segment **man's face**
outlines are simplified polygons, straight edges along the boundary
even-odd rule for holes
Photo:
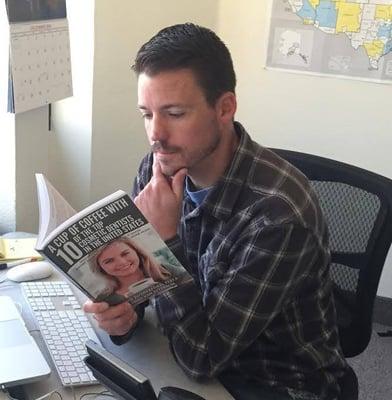
[[[221,140],[222,131],[220,127],[219,118],[217,107],[213,107],[208,104],[202,91],[196,80],[192,71],[188,69],[183,69],[167,72],[162,72],[152,76],[141,74],[138,80],[138,105],[144,119],[145,127],[148,138],[163,173],[168,176],[175,174],[178,170],[184,167],[188,169],[188,173],[192,176],[192,170],[196,168],[208,158],[212,157]]]

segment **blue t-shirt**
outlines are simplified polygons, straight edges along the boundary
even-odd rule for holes
[[[186,179],[186,191],[190,197],[193,202],[198,206],[200,206],[203,201],[208,193],[210,191],[211,187],[205,188],[206,189],[196,190],[197,191],[192,190],[192,186],[193,186],[189,178],[187,176]]]

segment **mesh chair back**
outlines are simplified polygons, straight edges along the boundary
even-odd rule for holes
[[[271,149],[303,172],[311,182],[317,194],[329,228],[331,253],[331,275],[335,285],[335,296],[341,345],[346,357],[352,357],[362,352],[367,346],[371,336],[373,307],[382,270],[392,239],[392,180],[363,169],[333,160],[304,153],[278,149]]]

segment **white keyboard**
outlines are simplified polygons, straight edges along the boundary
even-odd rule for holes
[[[100,342],[93,329],[90,322],[82,310],[79,303],[67,282],[62,281],[36,282],[23,282],[22,285],[25,297],[30,305],[59,376],[63,386],[74,386],[96,384],[98,383],[83,360],[87,353],[84,342],[89,338],[100,344]]]

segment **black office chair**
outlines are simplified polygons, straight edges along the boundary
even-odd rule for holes
[[[349,358],[357,355],[364,351],[371,339],[373,307],[383,266],[392,241],[392,180],[366,170],[333,160],[305,153],[272,148],[272,150],[295,166],[307,176],[319,197],[320,204],[329,227],[331,254],[331,275],[335,285],[334,293],[338,319],[339,336],[344,355]],[[341,399],[349,400],[358,398],[358,381],[351,367],[341,383],[342,392]]]

